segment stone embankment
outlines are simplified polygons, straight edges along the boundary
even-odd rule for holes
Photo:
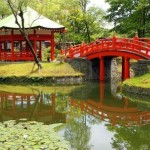
[[[134,62],[130,64],[130,68],[133,70],[134,76],[139,76],[143,75],[147,73],[150,73],[150,60],[139,60],[138,62]]]
[[[143,74],[150,73],[150,60],[138,60],[140,61],[131,64],[130,66],[133,71],[135,77],[145,75]],[[135,84],[130,85],[128,81],[127,83],[126,80],[123,84],[122,89],[123,93],[129,92],[127,93],[134,93],[140,95],[145,95],[150,96],[150,90],[149,88],[145,88],[138,86],[133,85]]]
[[[122,87],[122,92],[124,93],[128,92],[126,93],[132,93],[140,95],[150,96],[150,89],[148,88],[137,87],[133,85],[134,86],[127,85],[129,84],[124,83]]]

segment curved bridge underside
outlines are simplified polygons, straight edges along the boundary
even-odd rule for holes
[[[131,52],[126,50],[126,51],[121,50],[119,51],[104,51],[98,52],[90,53],[86,55],[86,58],[90,60],[92,59],[104,57],[110,57],[108,56],[117,57],[127,57],[133,59],[139,60],[140,59],[146,59],[148,58],[143,55],[141,55],[138,53]]]

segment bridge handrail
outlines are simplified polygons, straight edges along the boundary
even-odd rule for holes
[[[141,55],[150,59],[150,39],[146,38],[120,38],[112,37],[114,38],[110,38],[98,39],[87,44],[85,43],[79,44],[75,46],[68,48],[67,52],[67,56],[71,57],[69,58],[79,57],[83,57],[98,50],[100,51],[109,50],[113,50],[118,51],[125,48],[130,52],[133,53],[131,52],[139,53]],[[145,42],[146,41],[148,42]]]

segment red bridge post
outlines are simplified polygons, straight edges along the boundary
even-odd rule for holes
[[[130,59],[126,57],[123,57],[122,60],[122,79],[124,80],[130,78],[130,65],[129,61]]]
[[[105,72],[104,59],[103,57],[100,57],[100,63],[99,67],[100,65],[99,72],[99,77],[100,81],[104,81],[105,79]]]

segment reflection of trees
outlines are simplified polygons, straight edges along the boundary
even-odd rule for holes
[[[71,147],[76,149],[77,150],[89,150],[91,149],[91,145],[88,144],[90,139],[90,126],[89,128],[86,124],[86,119],[84,114],[81,114],[80,110],[76,108],[72,108],[69,114],[68,122],[66,126],[65,134],[64,135],[66,140],[70,142],[71,143]]]
[[[86,83],[84,86],[80,87],[79,87],[75,89],[69,93],[69,96],[75,98],[73,99],[82,100],[92,99],[95,100],[99,100],[99,87],[100,89],[99,83],[94,83],[94,81],[91,85],[91,83]]]
[[[88,124],[92,125],[99,124],[102,122],[99,118],[91,115],[88,115],[88,119],[87,120]]]
[[[133,150],[149,150],[150,148],[150,141],[149,143],[150,135],[150,126],[131,126],[133,127],[120,126],[112,127],[110,124],[108,127],[110,131],[115,131],[114,138],[112,140],[112,147],[118,150],[124,150],[122,149]]]
[[[56,112],[65,113],[67,113],[69,110],[69,105],[70,97],[69,97],[66,95],[61,94],[57,94],[56,101],[56,107],[55,105],[56,109],[55,107]]]
[[[34,106],[30,114],[29,119],[30,121],[32,119],[37,110],[38,104],[40,101],[42,97],[42,93],[40,91],[35,100]]]

